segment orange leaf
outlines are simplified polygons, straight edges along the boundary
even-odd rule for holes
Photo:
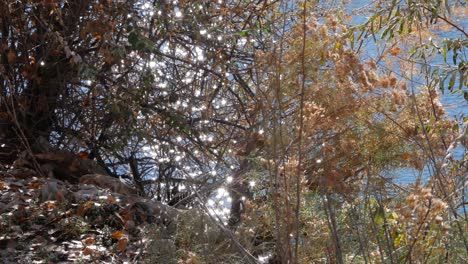
[[[57,206],[57,202],[55,201],[50,201],[47,203],[47,207],[50,209]]]
[[[117,247],[119,251],[125,251],[125,250],[127,246],[127,240],[126,238],[122,238],[121,240],[120,238],[117,244]]]
[[[399,47],[397,47],[390,49],[389,52],[391,55],[396,56],[400,54],[401,50]]]
[[[120,231],[115,231],[111,236],[111,238],[120,239],[125,235]]]
[[[82,151],[78,153],[78,157],[81,159],[87,159],[89,158],[89,154],[85,151]]]
[[[93,237],[89,237],[85,239],[84,243],[87,244],[94,244],[95,240]]]
[[[89,201],[84,204],[81,204],[77,209],[77,214],[81,216],[83,216],[86,212],[87,210],[91,208],[94,204],[92,201]]]
[[[27,185],[27,189],[38,189],[42,184],[42,183],[35,181],[37,182],[32,182]]]
[[[404,160],[407,160],[412,156],[408,153],[404,153],[403,152],[402,157]]]

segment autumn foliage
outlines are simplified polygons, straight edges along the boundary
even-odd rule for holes
[[[5,1],[0,4],[0,194],[0,248],[12,261],[18,234],[28,229],[36,251],[41,243],[59,252],[69,239],[80,246],[52,259],[107,261],[111,260],[173,263],[463,263],[468,254],[466,200],[466,118],[453,119],[442,103],[443,92],[466,93],[465,39],[441,39],[433,25],[441,21],[463,37],[467,33],[454,22],[467,7],[457,1],[377,1],[355,14],[370,16],[365,23],[357,26],[345,3],[330,1],[133,1],[86,0],[82,1]],[[31,260],[46,259],[45,252],[21,252]],[[441,57],[444,64],[438,68],[429,60]],[[453,7],[461,8],[451,17]]]

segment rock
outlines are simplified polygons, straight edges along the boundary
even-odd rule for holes
[[[124,195],[132,196],[133,195],[137,195],[137,190],[123,183],[118,179],[110,176],[98,174],[88,174],[81,177],[79,182],[82,184],[94,185],[102,188],[109,189],[110,191]]]
[[[74,200],[78,202],[81,201],[94,199],[100,195],[100,192],[96,186],[88,185],[84,185],[79,187],[81,188],[77,191],[73,193]]]
[[[33,170],[28,168],[21,167],[19,168],[14,168],[7,171],[7,174],[19,179],[23,179],[35,177],[39,176],[37,172]]]
[[[62,201],[66,199],[65,198],[68,192],[65,185],[62,181],[55,179],[48,179],[42,186],[39,192],[39,198],[41,202],[44,202],[50,200]]]

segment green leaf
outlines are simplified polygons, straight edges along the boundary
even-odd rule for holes
[[[447,62],[447,47],[445,44],[443,47],[443,56],[444,62]]]
[[[130,44],[134,47],[136,47],[138,43],[139,37],[138,39],[138,34],[135,32],[131,32],[128,37],[128,40]]]
[[[399,34],[402,34],[404,31],[405,20],[401,20],[399,30]]]
[[[148,49],[150,50],[154,48],[154,43],[148,39],[140,35],[139,33],[135,32],[131,32],[128,37],[128,40],[134,49],[139,50]]]
[[[457,61],[458,53],[456,49],[454,49],[453,59],[453,63],[456,64],[457,64]]]
[[[239,32],[239,34],[241,37],[245,37],[248,36],[248,31],[247,30],[243,30]]]
[[[453,72],[449,81],[448,88],[448,90],[452,91],[454,85],[456,80],[456,73],[458,72],[454,71]]]
[[[117,104],[113,103],[109,105],[109,109],[111,113],[118,114],[120,113],[120,108]]]
[[[374,222],[378,225],[383,225],[384,223],[384,218],[383,211],[380,209],[378,209],[374,217]]]

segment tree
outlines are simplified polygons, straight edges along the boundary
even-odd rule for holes
[[[268,8],[275,2],[211,3],[205,1],[176,3],[131,1],[115,3],[108,1],[53,1],[25,2],[7,1],[2,4],[2,84],[6,89],[2,90],[2,143],[6,149],[21,151],[30,145],[34,149],[38,138],[42,137],[55,146],[64,147],[75,153],[86,151],[89,159],[94,160],[111,175],[130,178],[142,192],[154,195],[169,203],[171,195],[162,198],[162,193],[171,193],[183,178],[201,176],[190,180],[190,185],[197,186],[216,179],[215,174],[223,161],[235,166],[235,160],[224,159],[223,154],[232,148],[236,138],[240,145],[243,135],[256,125],[250,114],[255,102],[254,93],[246,84],[254,50],[264,48],[264,21]],[[16,156],[9,154],[2,159],[10,159]]]
[[[453,215],[458,219],[456,211],[461,208],[446,194],[460,192],[459,184],[450,184],[458,178],[437,169],[445,161],[449,145],[457,140],[458,124],[452,120],[448,120],[435,90],[429,86],[421,86],[418,90],[407,87],[407,80],[400,78],[392,68],[392,59],[384,60],[387,54],[381,55],[382,63],[376,59],[362,60],[359,54],[353,50],[354,31],[345,25],[346,15],[338,11],[319,20],[321,9],[306,2],[298,5],[300,10],[285,19],[286,29],[278,39],[276,49],[261,56],[256,69],[261,72],[257,89],[262,91],[264,106],[263,113],[266,147],[264,153],[257,157],[264,167],[256,170],[257,191],[253,196],[261,196],[248,214],[249,221],[245,228],[250,230],[252,222],[261,223],[253,233],[275,241],[275,248],[264,250],[280,263],[293,262],[302,263],[317,262],[326,256],[329,262],[345,263],[348,258],[360,258],[363,262],[388,259],[392,262],[409,261],[428,258],[434,252],[441,258],[444,245],[435,239],[444,235],[446,224],[441,220]],[[413,187],[402,187],[391,174],[401,174],[404,167],[420,173]],[[426,166],[435,166],[434,174],[423,177]],[[463,223],[455,233],[464,241]],[[420,231],[421,227],[430,225],[424,236]],[[404,206],[404,199],[412,201],[409,206]],[[415,221],[405,222],[408,217],[414,217]],[[466,247],[461,246],[460,250],[466,253]],[[447,251],[454,252],[459,249],[451,248]]]
[[[119,178],[135,188],[123,188],[124,195],[150,197],[160,208],[175,207],[186,211],[173,210],[179,232],[155,228],[158,235],[170,233],[175,252],[169,252],[172,260],[180,253],[182,259],[251,262],[259,260],[275,263],[312,263],[322,261],[341,263],[356,260],[364,262],[421,262],[462,259],[467,250],[465,235],[466,221],[458,211],[465,206],[463,162],[448,159],[448,152],[467,136],[456,133],[459,125],[447,118],[434,85],[447,83],[448,90],[464,93],[466,68],[463,50],[464,38],[445,40],[443,47],[435,40],[415,46],[416,39],[427,32],[424,25],[440,19],[464,35],[464,30],[449,18],[450,4],[443,8],[442,1],[392,1],[388,6],[378,0],[368,22],[360,27],[347,25],[350,18],[343,5],[325,1],[158,1],[61,0],[47,1],[7,1],[0,2],[0,83],[5,89],[0,90],[0,162],[4,164],[26,164],[39,173],[71,182],[96,182],[97,178],[83,175],[92,172]],[[364,43],[371,38],[384,42],[382,52],[371,58],[363,57]],[[440,51],[447,64],[442,68],[428,67],[428,52]],[[418,175],[410,187],[399,184],[397,176],[409,171]],[[140,201],[127,210],[144,210],[148,205]],[[419,78],[427,81],[416,89],[413,81]],[[422,63],[421,71],[417,73],[415,63]],[[445,247],[445,241],[453,241],[453,247]]]

